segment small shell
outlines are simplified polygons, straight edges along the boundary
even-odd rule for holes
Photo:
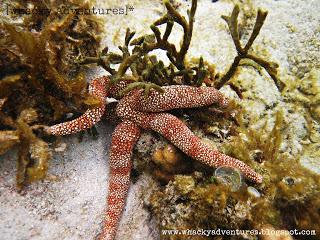
[[[247,192],[252,196],[256,198],[257,198],[261,197],[261,193],[255,188],[250,186],[247,188]]]
[[[228,167],[220,167],[215,170],[215,176],[219,183],[221,183],[230,186],[231,190],[231,191],[235,192],[236,191],[241,187],[242,183],[242,178],[239,170],[234,168]]]
[[[295,179],[291,177],[286,177],[281,180],[289,186],[291,186],[295,184]]]

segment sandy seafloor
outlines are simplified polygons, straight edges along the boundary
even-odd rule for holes
[[[0,158],[0,240],[49,239],[55,240],[68,239],[94,239],[100,230],[107,191],[108,171],[108,150],[113,127],[103,120],[98,126],[99,138],[95,140],[86,135],[82,142],[78,142],[78,136],[61,137],[60,141],[67,144],[67,148],[64,152],[55,153],[50,165],[49,174],[57,177],[36,183],[28,187],[20,194],[16,193],[15,184],[16,165],[14,152],[10,152]],[[266,49],[269,59],[280,64],[280,78],[287,78],[308,72],[312,69],[319,69],[319,61],[320,1],[272,0],[254,1],[247,6],[260,7],[270,12],[260,34],[254,45]],[[189,56],[203,57],[216,65],[218,71],[225,71],[235,55],[234,47],[224,21],[219,17],[223,14],[229,15],[233,5],[231,1],[218,1],[214,3],[208,0],[199,0],[193,38],[189,52]],[[148,26],[165,12],[161,1],[141,0],[133,1],[97,1],[96,6],[109,7],[132,5],[135,9],[126,16],[105,16],[105,32],[104,43],[112,49],[123,43],[124,30],[128,27],[136,30],[138,35],[151,32]],[[127,205],[120,224],[117,239],[148,240],[159,239],[155,221],[143,207],[143,200],[150,187],[150,177],[142,175],[135,184],[131,185]],[[239,78],[252,79],[253,83],[251,89],[258,97],[251,105],[251,111],[258,113],[274,102],[282,102],[281,96],[267,74],[260,76],[253,70],[244,68]],[[301,151],[301,140],[306,133],[304,128],[305,120],[299,113],[294,113],[292,119],[292,129],[295,133],[290,141],[288,149],[293,153]],[[302,162],[315,171],[320,172],[319,162],[306,156]],[[104,72],[96,69],[90,72],[90,77],[100,75]],[[184,11],[187,5],[186,1],[175,1],[183,3],[179,10]],[[176,34],[171,40],[177,43],[180,35]],[[223,89],[227,94],[232,95],[229,89]],[[249,3],[252,1],[241,1]]]

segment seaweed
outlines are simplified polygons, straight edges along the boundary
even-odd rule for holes
[[[257,15],[255,24],[253,28],[252,33],[244,47],[241,44],[239,35],[238,24],[238,17],[240,9],[238,5],[235,5],[231,14],[231,16],[221,16],[227,22],[229,30],[231,35],[238,54],[234,59],[233,63],[228,70],[215,85],[219,89],[227,82],[230,80],[235,73],[238,66],[239,66],[242,59],[248,59],[253,61],[265,69],[273,80],[279,91],[282,91],[284,87],[284,83],[277,78],[277,72],[278,64],[267,61],[261,58],[249,53],[249,51],[254,41],[258,35],[265,20],[267,16],[267,12],[265,12],[259,9]]]
[[[189,47],[192,35],[193,26],[195,13],[197,6],[197,1],[193,0],[191,5],[191,9],[187,13],[189,18],[188,21],[176,11],[172,5],[167,1],[164,2],[166,8],[168,13],[164,16],[158,20],[154,22],[154,24],[150,27],[154,34],[156,38],[157,42],[153,44],[145,45],[144,47],[147,51],[151,51],[155,49],[161,49],[166,50],[168,57],[172,63],[176,66],[178,70],[184,70],[185,68],[184,60]],[[183,39],[181,47],[179,51],[177,51],[174,45],[169,43],[168,39],[175,21],[175,23],[179,24],[183,28],[184,32]],[[160,31],[157,26],[161,25],[166,23],[166,29],[164,33],[162,39],[161,36]]]
[[[258,132],[255,128],[247,127],[244,122],[244,110],[240,112],[236,118],[239,125],[237,129],[238,134],[234,137],[229,145],[225,148],[228,154],[235,156],[240,159],[244,161],[252,160],[260,163],[266,161],[276,161],[279,157],[279,150],[283,139],[281,133],[283,121],[283,113],[281,110],[277,112],[276,111],[274,125],[271,131],[268,130],[267,120]]]
[[[42,124],[53,124],[66,118],[68,113],[74,112],[79,114],[89,107],[94,107],[101,102],[87,93],[87,83],[81,68],[73,60],[82,55],[96,55],[99,44],[100,23],[95,16],[84,16],[71,13],[67,15],[60,14],[55,10],[62,6],[66,7],[83,8],[88,4],[81,1],[70,3],[59,1],[52,2],[48,4],[43,1],[28,1],[28,3],[21,1],[9,2],[10,6],[34,8],[48,8],[52,10],[48,15],[32,13],[26,16],[16,15],[6,17],[0,24],[1,37],[0,62],[0,154],[3,154],[15,146],[18,154],[17,169],[17,185],[18,189],[31,182],[45,178],[51,156],[48,142],[53,140],[42,135],[41,131],[37,131]]]
[[[111,78],[110,85],[124,79],[133,81],[124,92],[132,90],[134,88],[145,88],[147,93],[151,88],[161,92],[162,90],[158,86],[177,84],[180,79],[180,84],[196,85],[200,87],[208,72],[205,67],[203,59],[200,57],[198,66],[187,66],[185,62],[185,57],[190,45],[193,28],[194,18],[197,6],[197,1],[193,0],[188,15],[188,20],[183,16],[171,5],[169,1],[163,1],[168,13],[154,22],[150,27],[154,34],[141,36],[133,39],[135,33],[128,29],[126,31],[124,45],[119,47],[122,53],[121,55],[113,52],[108,52],[108,47],[104,48],[97,57],[86,57],[77,61],[81,64],[88,64],[95,63],[102,67],[111,74]],[[181,45],[178,51],[176,46],[168,41],[170,34],[175,23],[179,25],[183,28],[184,32]],[[163,60],[158,61],[155,55],[149,55],[149,53],[158,49],[164,50],[168,58],[171,62],[168,66],[164,66]],[[166,25],[165,31],[162,35],[159,29],[159,25]],[[119,64],[117,70],[111,67],[112,64]],[[132,76],[125,75],[130,68]]]
[[[17,187],[21,189],[24,185],[36,180],[44,179],[46,175],[51,154],[48,144],[43,140],[37,137],[33,132],[29,125],[33,122],[37,120],[37,112],[33,109],[26,109],[21,112],[19,117],[16,122],[20,143],[18,149],[18,160],[17,183]]]
[[[0,131],[0,144],[1,142],[0,149],[0,154],[3,154],[10,149],[16,144],[20,142],[19,135],[16,131],[8,130],[2,130],[4,131]]]
[[[252,67],[260,66],[266,70],[274,81],[280,92],[284,87],[284,83],[279,80],[277,76],[277,64],[265,60],[248,52],[259,33],[266,17],[267,13],[259,9],[254,27],[251,35],[248,41],[244,47],[241,46],[238,27],[239,6],[236,4],[230,17],[222,16],[228,24],[229,29],[238,54],[235,58],[233,63],[227,72],[218,79],[212,79],[212,67],[201,57],[197,60],[197,64],[190,64],[185,61],[185,57],[189,48],[191,40],[197,6],[197,1],[193,0],[188,11],[188,19],[181,15],[168,0],[164,1],[167,12],[164,16],[155,21],[150,27],[153,33],[134,38],[135,33],[128,29],[126,31],[124,45],[119,47],[122,54],[109,52],[107,47],[100,52],[97,57],[85,57],[77,61],[81,64],[90,64],[95,63],[102,67],[111,74],[110,86],[123,79],[129,80],[133,81],[123,93],[125,93],[135,88],[144,88],[146,93],[151,89],[162,92],[159,86],[178,84],[197,86],[208,84],[214,80],[214,86],[219,89],[230,80],[235,73],[238,66],[243,64],[242,60],[253,61]],[[168,40],[175,23],[184,29],[179,51],[175,45]],[[158,49],[165,51],[170,63],[167,67],[162,61],[157,59],[156,55],[149,55],[152,51]],[[159,28],[160,25],[165,25],[165,29],[162,34]],[[129,69],[133,75],[125,75]],[[117,69],[113,68],[112,65],[118,65]]]

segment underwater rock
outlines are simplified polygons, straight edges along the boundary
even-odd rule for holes
[[[177,166],[180,162],[181,164],[182,156],[173,145],[169,144],[162,148],[157,148],[154,152],[152,156],[152,160],[157,164],[161,166],[164,170],[170,172],[174,172],[176,166]]]
[[[143,155],[144,156],[150,156],[153,149],[159,145],[159,144],[156,140],[152,134],[148,133],[142,133],[135,147],[139,154]]]
[[[171,144],[165,142],[158,145],[152,154],[151,160],[155,165],[154,169],[150,170],[154,173],[152,173],[161,183],[166,184],[170,181],[174,179],[175,175],[184,173],[190,169],[190,163],[176,147]]]

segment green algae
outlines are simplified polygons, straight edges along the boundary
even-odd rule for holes
[[[287,101],[294,104],[294,109],[303,108],[306,113],[310,117],[319,122],[320,118],[320,112],[319,108],[320,104],[320,73],[319,69],[314,68],[302,78],[287,79],[287,86],[284,91],[283,95]]]
[[[227,154],[234,156],[245,162],[249,160],[260,162],[267,161],[273,161],[278,159],[280,146],[282,142],[282,136],[281,132],[283,121],[283,111],[279,111],[276,113],[274,125],[271,131],[268,130],[267,122],[257,131],[256,129],[248,127],[245,125],[242,113],[237,116],[239,126],[237,130],[239,134],[231,140],[230,145],[226,147]]]

